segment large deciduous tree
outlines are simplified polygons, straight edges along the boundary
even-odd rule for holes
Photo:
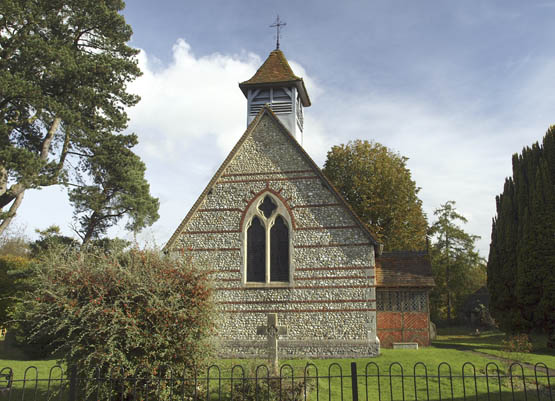
[[[505,180],[503,193],[496,197],[497,214],[492,223],[492,237],[488,262],[488,288],[491,295],[491,307],[493,315],[503,329],[512,332],[527,332],[534,329],[544,330],[548,333],[549,345],[555,347],[555,200],[555,126],[551,126],[544,137],[541,144],[537,143],[523,149],[520,155],[515,154],[512,159],[513,175]]]
[[[141,74],[135,56],[138,51],[126,45],[132,32],[120,12],[124,6],[123,0],[6,0],[1,3],[0,26],[0,233],[9,225],[22,201],[26,190],[63,183],[71,185],[75,172],[81,177],[95,174],[96,162],[89,161],[115,141],[119,141],[121,152],[128,151],[136,142],[136,135],[122,135],[128,120],[124,109],[137,103],[138,97],[127,92],[127,84]],[[135,211],[133,227],[137,227],[155,218],[151,207],[145,219],[137,217],[144,214]],[[145,170],[135,165],[138,176]],[[147,202],[152,207],[152,199]],[[45,210],[52,206],[44,205]]]
[[[336,146],[328,152],[323,171],[359,216],[376,235],[386,251],[401,250],[420,250],[426,247],[427,220],[422,210],[422,202],[417,196],[419,189],[411,177],[410,171],[405,164],[408,159],[378,143],[359,140]]]
[[[433,319],[442,319],[453,320],[455,308],[460,306],[466,297],[481,287],[486,284],[485,260],[480,257],[475,247],[475,241],[481,237],[466,233],[456,222],[466,223],[467,219],[456,211],[454,201],[448,201],[433,212],[437,219],[430,228],[429,233],[432,238],[432,243],[430,251],[434,280],[436,285],[431,294],[431,313]]]

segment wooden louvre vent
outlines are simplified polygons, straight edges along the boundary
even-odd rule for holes
[[[249,110],[249,114],[253,116],[257,115],[264,106],[267,103],[275,114],[285,114],[292,113],[293,109],[293,95],[291,89],[285,88],[267,88],[269,89],[256,90],[252,97]]]

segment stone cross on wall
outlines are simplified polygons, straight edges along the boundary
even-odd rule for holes
[[[269,313],[267,316],[267,325],[257,327],[257,335],[267,335],[267,345],[268,357],[273,373],[277,373],[279,365],[278,352],[278,336],[287,334],[287,328],[283,326],[278,326],[277,313]]]

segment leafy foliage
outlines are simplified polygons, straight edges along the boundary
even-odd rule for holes
[[[76,231],[85,243],[105,233],[108,228],[116,223],[125,216],[130,217],[126,228],[133,231],[138,231],[145,227],[153,224],[159,217],[158,212],[159,204],[158,199],[151,197],[149,185],[144,177],[146,166],[128,147],[134,146],[136,142],[135,138],[115,136],[109,138],[95,149],[92,156],[82,161],[82,166],[90,175],[92,180],[90,184],[82,183],[70,190],[70,200],[74,206],[74,215],[81,226]]]
[[[183,372],[185,366],[199,365],[209,354],[208,338],[212,328],[211,290],[207,284],[207,278],[180,259],[163,256],[157,253],[134,250],[117,255],[107,254],[100,250],[86,252],[48,252],[34,265],[36,281],[34,292],[25,297],[23,307],[19,309],[19,318],[31,324],[29,340],[34,341],[46,336],[50,341],[50,351],[60,356],[68,366],[77,369],[78,376],[92,378],[97,370],[104,376],[113,371],[114,379],[136,375],[156,375],[168,367],[174,372]],[[91,394],[96,388],[88,387],[87,394]],[[127,394],[131,389],[127,388],[122,391]],[[87,385],[94,386],[93,380]]]
[[[0,258],[0,328],[5,328],[5,324],[11,317],[15,310],[18,300],[18,296],[22,296],[23,292],[30,289],[26,281],[27,273],[31,261],[28,257],[9,255],[2,255]]]
[[[77,248],[79,244],[75,239],[67,236],[61,235],[60,227],[56,225],[48,226],[45,230],[36,229],[35,231],[40,237],[29,245],[32,257],[37,257],[41,254],[50,250],[66,248]]]
[[[486,282],[485,261],[479,255],[475,247],[475,243],[480,237],[468,234],[457,225],[458,221],[466,223],[467,219],[456,211],[454,201],[448,201],[433,212],[437,219],[431,226],[429,232],[433,239],[430,252],[433,273],[436,286],[430,294],[431,312],[432,319],[445,319],[450,320],[455,317],[454,313],[462,304],[465,298],[487,283]]]
[[[536,143],[529,147],[524,148],[521,155],[514,154],[512,159],[513,175],[505,180],[503,193],[496,197],[497,216],[493,219],[492,230],[492,237],[488,262],[488,286],[491,296],[492,313],[503,329],[512,333],[527,332],[533,329],[545,330],[548,334],[550,345],[555,348],[555,276],[553,271],[555,264],[555,126],[551,126],[542,140],[542,144]]]
[[[379,143],[357,140],[344,145],[335,146],[328,152],[323,171],[359,216],[376,235],[386,251],[403,250],[423,250],[426,245],[427,220],[422,210],[422,202],[417,196],[419,189],[411,177],[410,171],[406,166],[407,158],[399,155]]]
[[[146,204],[124,202],[117,210],[131,216],[133,229],[140,228],[156,219],[157,202],[148,195],[148,185],[144,181],[144,167],[129,155],[130,149],[137,142],[136,135],[118,134],[126,128],[127,118],[124,108],[135,105],[140,98],[127,92],[127,84],[141,74],[135,56],[139,51],[126,45],[132,32],[120,12],[124,6],[123,0],[7,0],[2,2],[0,17],[0,124],[0,232],[6,229],[23,200],[26,189],[62,184],[82,185],[92,179],[96,188],[107,189],[93,178],[98,174],[98,165],[116,170],[131,168],[134,175],[133,183],[140,189],[137,194]],[[109,150],[114,151],[113,157],[122,153],[124,162],[118,164],[101,156]],[[89,199],[76,205],[81,207],[85,204],[96,213],[98,204]],[[92,225],[94,233],[103,233],[104,225],[97,223]],[[111,199],[104,204],[112,206],[118,201]],[[113,220],[103,219],[102,223],[113,223]]]

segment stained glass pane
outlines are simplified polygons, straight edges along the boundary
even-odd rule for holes
[[[270,232],[270,280],[272,281],[289,282],[289,230],[284,220],[281,216],[278,216]]]
[[[265,196],[264,200],[260,206],[259,205],[259,210],[263,213],[266,218],[269,218],[277,207],[273,201],[270,196]]]
[[[266,236],[264,227],[259,218],[255,217],[247,231],[247,282],[265,282],[266,250]]]

